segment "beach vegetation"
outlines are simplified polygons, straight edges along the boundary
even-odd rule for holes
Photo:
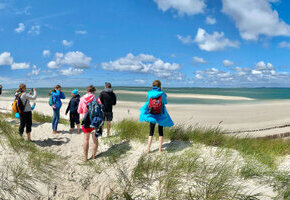
[[[172,141],[190,141],[195,143],[199,143],[210,146],[233,149],[239,151],[242,155],[254,157],[262,163],[267,165],[271,167],[275,167],[275,162],[277,157],[286,155],[290,154],[290,140],[284,139],[283,138],[277,139],[263,138],[265,139],[247,138],[240,138],[232,136],[227,135],[226,132],[218,128],[213,128],[193,127],[183,128],[179,126],[169,128],[164,128],[164,139]],[[121,139],[132,140],[136,140],[141,142],[145,142],[148,137],[149,132],[148,124],[126,119],[119,122],[116,126],[116,131],[119,135]],[[158,138],[158,133],[154,135]]]
[[[57,155],[51,152],[41,150],[32,142],[27,141],[20,137],[16,128],[5,120],[5,115],[0,114],[0,139],[2,147],[8,146],[20,156],[17,159],[21,160],[18,163],[14,162],[15,163],[8,162],[6,166],[2,171],[2,178],[5,183],[6,181],[5,187],[0,187],[0,193],[6,194],[2,197],[7,197],[27,199],[27,195],[36,195],[38,192],[34,186],[36,182],[49,183],[56,178],[61,170],[61,165],[63,167],[64,159]],[[8,178],[12,176],[12,179]]]
[[[34,111],[32,116],[34,121],[42,123],[51,123],[52,121],[52,116],[50,116],[37,112]],[[62,124],[67,125],[69,124],[69,120],[65,119],[61,117],[60,116],[59,123]]]

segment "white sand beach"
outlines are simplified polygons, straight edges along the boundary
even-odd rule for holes
[[[229,132],[237,132],[241,131],[244,133],[238,133],[237,135],[242,137],[246,136],[257,137],[261,137],[290,132],[290,127],[276,128],[271,128],[273,127],[284,126],[290,124],[290,101],[284,100],[279,101],[268,101],[251,103],[235,104],[226,104],[206,105],[196,104],[198,105],[180,104],[168,104],[167,108],[172,118],[176,125],[189,126],[214,127],[219,127]],[[137,102],[131,102],[119,101],[114,108],[114,123],[123,119],[130,118],[138,120],[139,116],[139,109],[142,107],[143,103]],[[48,98],[38,98],[36,101],[37,105],[35,110],[46,115],[52,115],[52,110],[48,103]],[[0,97],[0,111],[10,112],[13,98],[4,97]],[[61,117],[68,118],[65,114],[65,110],[69,100],[65,98],[61,111]],[[258,130],[261,129],[268,129],[263,131],[259,131],[251,132],[254,130]]]
[[[61,124],[59,126],[60,134],[54,135],[51,132],[51,123],[33,123],[32,140],[40,149],[49,151],[65,157],[67,163],[54,186],[39,183],[35,184],[39,192],[46,195],[52,199],[63,199],[71,197],[77,197],[81,199],[90,199],[95,195],[103,199],[114,190],[118,188],[116,184],[120,166],[130,174],[143,154],[145,148],[145,144],[131,141],[125,144],[121,147],[127,149],[125,153],[119,160],[117,165],[106,164],[106,152],[110,152],[113,146],[104,137],[100,141],[99,155],[95,162],[85,165],[81,162],[82,158],[82,134],[68,134],[69,127]],[[184,126],[219,127],[229,132],[262,129],[286,125],[290,123],[290,101],[273,101],[268,102],[241,104],[215,105],[185,105],[169,104],[167,108],[176,125]],[[179,149],[176,154],[181,154],[189,150],[198,152],[203,160],[209,165],[226,162],[235,163],[235,170],[240,170],[239,168],[245,164],[245,161],[237,151],[232,151],[230,158],[224,157],[229,153],[221,154],[218,148],[183,142],[178,143],[165,142],[164,146],[173,147]],[[276,196],[277,192],[269,185],[261,183],[256,179],[246,180],[236,178],[235,182],[243,187],[243,191],[247,194],[261,193],[264,196],[260,199],[270,199]],[[138,120],[139,114],[139,110],[143,103],[129,102],[120,101],[114,108],[114,122],[129,118]],[[7,147],[0,146],[0,169],[9,163],[24,162],[21,157],[22,154],[18,155]],[[275,128],[264,131],[247,132],[239,133],[231,133],[243,137],[262,137],[279,134],[290,131],[289,127]],[[49,106],[46,98],[39,98],[35,101],[37,105],[35,110],[46,115],[52,115],[51,107]],[[11,112],[11,105],[14,98],[0,97],[0,112]],[[280,159],[279,170],[289,170],[289,156]],[[61,111],[61,117],[68,118],[64,113],[69,99],[65,99]],[[158,196],[159,190],[152,189],[152,194],[145,194],[148,195]],[[17,125],[19,120],[13,119],[6,119],[10,122]],[[154,142],[152,148],[154,152],[158,147],[158,143]],[[96,173],[96,170],[100,170],[95,176],[91,176],[92,173]],[[172,155],[169,152],[165,154]]]

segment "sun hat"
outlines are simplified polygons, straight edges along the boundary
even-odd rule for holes
[[[76,89],[75,88],[72,92],[72,94],[77,95],[78,95],[78,90]]]

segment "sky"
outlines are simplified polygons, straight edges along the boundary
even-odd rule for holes
[[[57,84],[67,87],[94,85],[100,86],[107,82],[111,82],[113,86],[150,86],[153,80],[160,79],[164,87],[290,87],[290,12],[290,1],[284,0],[147,0],[92,0],[88,1],[78,0],[0,0],[0,83],[6,88],[15,88],[20,83],[26,83],[28,87],[51,87]]]

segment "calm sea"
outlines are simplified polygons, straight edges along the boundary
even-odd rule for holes
[[[229,96],[238,96],[252,98],[256,101],[275,100],[281,100],[290,99],[290,88],[164,88],[163,91],[170,93],[175,93],[198,94],[216,95]],[[249,103],[249,101],[231,100],[215,100],[199,99],[191,98],[193,99],[172,98],[168,98],[169,103],[186,104],[221,104],[244,103]],[[147,96],[139,94],[117,94],[118,100],[127,101],[145,102]],[[114,87],[115,90],[141,91],[147,91],[151,88],[142,87]],[[38,97],[48,97],[49,88],[38,88]],[[13,96],[16,90],[4,90],[2,96]],[[76,88],[63,88],[63,91],[68,98],[71,91]],[[85,94],[86,90],[85,88],[78,88],[81,95]],[[100,91],[104,88],[98,87],[97,91]]]

